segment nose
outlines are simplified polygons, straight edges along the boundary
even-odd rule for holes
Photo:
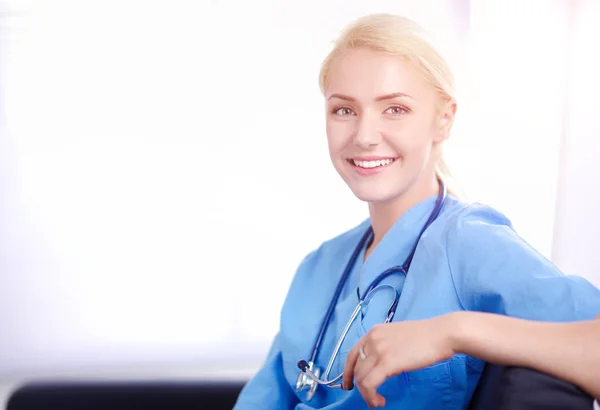
[[[378,146],[381,142],[382,138],[378,125],[377,120],[366,113],[359,119],[354,136],[354,143],[360,148],[364,150],[370,150]]]

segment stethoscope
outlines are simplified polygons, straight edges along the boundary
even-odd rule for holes
[[[378,286],[383,280],[392,275],[398,273],[406,276],[420,240],[425,231],[438,216],[446,199],[446,188],[443,181],[439,180],[439,191],[435,206],[419,235],[413,247],[404,264],[389,268],[374,279],[361,297],[358,287],[357,292],[359,301],[335,346],[322,378],[320,369],[314,366],[324,336],[336,305],[345,283],[362,249],[373,238],[373,232],[371,226],[360,240],[345,268],[321,325],[312,353],[310,361],[301,360],[297,363],[300,370],[296,385],[297,393],[308,388],[306,400],[311,401],[319,384],[332,388],[341,388],[342,373],[329,381],[331,369],[347,334],[352,324],[363,307],[367,304],[374,294],[382,290],[389,289],[394,292],[394,299],[390,306],[384,323],[388,323],[393,319],[399,302],[400,294],[393,286],[386,284]]]

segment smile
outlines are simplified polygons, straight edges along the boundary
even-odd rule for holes
[[[352,164],[356,166],[361,168],[368,169],[376,168],[386,166],[392,163],[394,160],[393,158],[389,158],[387,159],[377,160],[365,161],[355,160],[353,159],[351,160]]]

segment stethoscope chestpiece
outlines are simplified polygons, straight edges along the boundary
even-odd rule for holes
[[[301,391],[308,387],[308,391],[306,397],[306,401],[311,401],[319,384],[305,371],[310,370],[313,375],[318,378],[320,375],[320,369],[312,370],[313,363],[309,363],[304,360],[300,360],[298,363],[298,366],[301,371],[299,374],[296,385],[297,392]]]

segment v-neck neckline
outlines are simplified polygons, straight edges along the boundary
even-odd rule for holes
[[[391,268],[392,266],[404,264],[406,258],[411,251],[421,231],[421,228],[431,213],[436,202],[438,195],[434,195],[429,197],[410,208],[400,217],[398,218],[375,247],[370,252],[367,259],[365,260],[367,246],[374,241],[372,237],[362,248],[356,262],[361,262],[358,280],[358,288],[361,289],[366,286],[374,277],[376,271],[380,273],[384,271],[386,267]],[[393,264],[391,260],[397,257],[402,259]],[[367,229],[373,229],[368,219]]]

